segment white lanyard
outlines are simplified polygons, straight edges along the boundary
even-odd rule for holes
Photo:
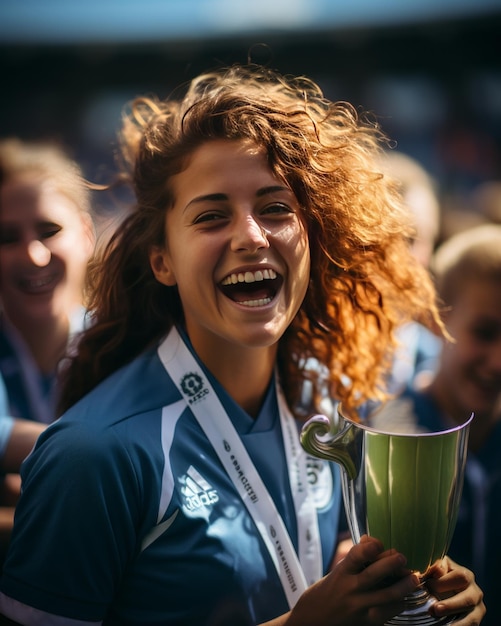
[[[183,396],[214,449],[253,519],[268,549],[278,573],[291,609],[308,585],[320,578],[322,574],[322,563],[317,514],[308,488],[306,463],[307,455],[301,447],[296,427],[292,416],[286,407],[282,394],[278,392],[279,409],[290,480],[297,520],[300,560],[297,555],[285,525],[277,510],[275,505],[225,410],[207,378],[175,328],[173,328],[158,350],[160,360]]]

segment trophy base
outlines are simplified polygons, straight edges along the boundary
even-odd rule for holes
[[[438,600],[424,589],[420,589],[406,598],[407,607],[403,612],[387,621],[383,626],[446,626],[455,622],[459,617],[458,615],[452,616],[436,617],[432,616],[429,612],[430,607]]]

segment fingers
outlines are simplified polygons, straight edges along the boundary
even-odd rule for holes
[[[455,617],[454,622],[454,626],[478,626],[481,622],[486,612],[485,605],[483,603],[470,608],[465,611],[464,606],[461,606],[461,609],[449,606],[444,602],[440,601],[431,607],[430,611],[433,616],[438,619],[453,615]]]
[[[383,546],[379,540],[364,535],[361,539],[359,544],[354,545],[347,553],[342,565],[343,569],[349,574],[357,574],[363,571],[366,567],[368,563],[373,563],[383,551]]]
[[[405,596],[415,590],[419,583],[417,575],[410,573],[405,566],[405,558],[400,554],[391,550],[386,551],[378,540],[364,536],[359,543],[351,548],[344,559],[326,576],[306,590],[292,610],[290,624],[305,624],[351,626],[372,626],[382,624],[403,610]]]
[[[359,544],[354,545],[347,553],[342,565],[346,574],[359,574],[366,573],[369,565],[371,566],[371,576],[377,576],[380,574],[385,577],[393,575],[402,576],[411,573],[405,569],[406,560],[404,556],[394,550],[388,550],[384,551],[382,543],[377,539],[364,535],[361,539]]]
[[[445,596],[453,594],[457,594],[471,587],[472,592],[476,586],[473,575],[470,571],[465,568],[460,567],[450,572],[448,572],[439,578],[432,578],[427,580],[427,586],[434,595]],[[477,586],[479,595],[481,593]]]
[[[432,606],[432,612],[435,617],[460,614],[461,618],[454,622],[454,626],[478,626],[486,611],[483,599],[483,592],[476,583],[474,575],[471,571],[463,567],[446,557],[441,563],[434,566],[431,572],[432,578],[427,581],[427,586],[435,596],[441,597],[439,601]]]
[[[427,585],[433,594],[442,596],[445,595],[457,594],[462,591],[467,590],[480,601],[482,597],[482,593],[480,589],[476,584],[473,572],[466,568],[456,563],[446,556],[442,561],[434,564],[430,570]]]
[[[338,566],[341,572],[346,575],[357,575],[360,590],[375,590],[381,602],[394,601],[400,599],[415,589],[419,583],[419,577],[406,568],[406,560],[403,555],[393,550],[383,551],[383,546],[378,540],[364,536],[359,544],[353,546],[344,559]],[[381,589],[386,589],[387,595],[379,593]]]

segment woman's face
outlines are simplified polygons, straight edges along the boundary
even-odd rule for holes
[[[188,334],[196,349],[213,345],[215,339],[244,347],[269,347],[277,342],[296,315],[306,293],[310,274],[310,255],[306,229],[301,219],[298,201],[292,191],[271,172],[263,151],[248,141],[214,140],[203,145],[194,152],[186,169],[171,179],[175,205],[166,213],[166,247],[152,251],[150,258],[152,268],[158,280],[165,285],[177,285],[184,311]]]
[[[498,283],[489,281],[472,282],[468,281],[463,284],[461,292],[447,318],[447,327],[457,343],[446,345],[443,352],[440,370],[434,386],[449,398],[449,409],[466,420],[473,410],[479,418],[483,415],[491,416],[501,399],[501,290]]]
[[[71,200],[59,192],[51,183],[22,178],[7,181],[0,189],[0,293],[6,314],[15,324],[35,323],[71,314],[71,310],[82,301],[82,291],[87,262],[92,252],[94,243],[92,227],[89,216],[83,216]]]

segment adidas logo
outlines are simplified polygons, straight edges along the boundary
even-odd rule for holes
[[[212,505],[219,501],[219,496],[217,492],[200,474],[193,466],[190,466],[186,474],[179,479],[181,483],[181,492],[184,497],[185,506],[190,512],[200,508]]]

